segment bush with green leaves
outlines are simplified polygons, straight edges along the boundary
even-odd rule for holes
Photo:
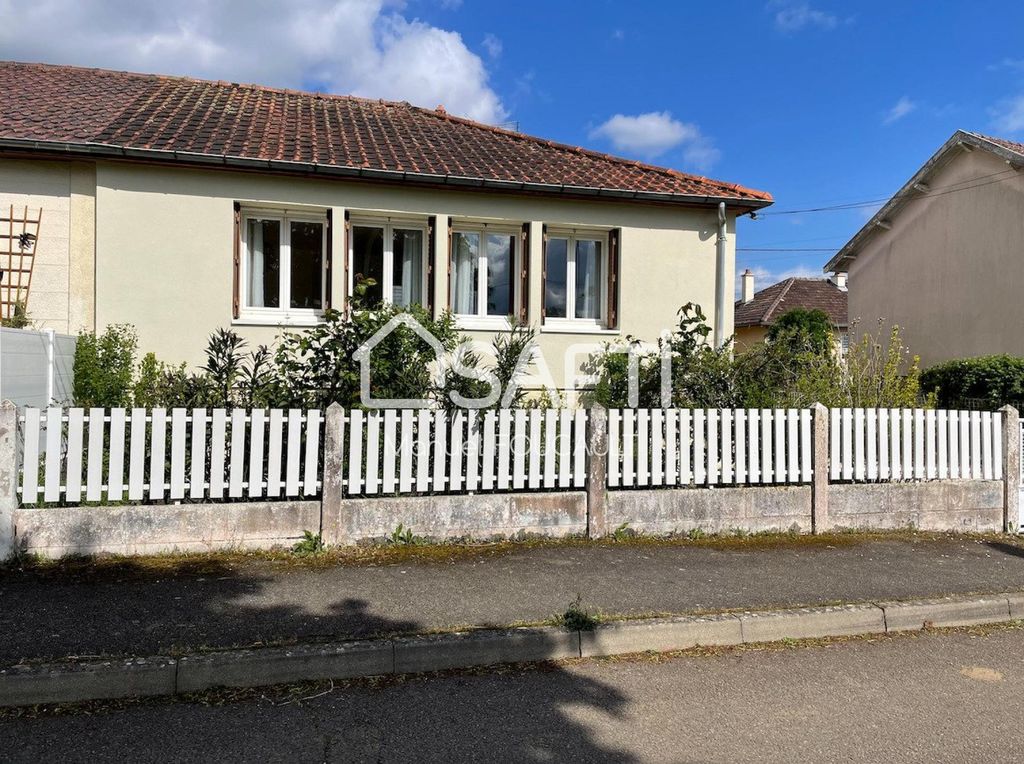
[[[771,342],[788,342],[796,352],[810,351],[824,354],[832,351],[835,345],[835,339],[832,322],[827,313],[819,309],[794,308],[780,315],[770,327],[767,333],[767,339]]]
[[[924,390],[935,393],[939,406],[954,408],[970,405],[991,409],[997,409],[1008,403],[1019,407],[1024,399],[1024,358],[1007,355],[992,355],[950,361],[931,367],[921,374],[921,384]]]
[[[126,324],[109,325],[102,334],[83,333],[77,339],[74,361],[74,375],[73,392],[75,405],[85,407],[127,407],[133,404],[138,341],[134,328]]]

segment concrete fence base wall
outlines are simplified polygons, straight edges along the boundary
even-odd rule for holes
[[[1004,486],[1001,480],[983,481],[938,481],[918,483],[836,484],[829,486],[829,527],[833,529],[890,529],[914,527],[922,530],[980,532],[1002,530],[1004,521]]]
[[[761,488],[738,487],[730,488],[689,488],[613,491],[608,492],[608,524],[613,528],[628,523],[630,528],[641,533],[660,534],[698,530],[708,533],[719,533],[734,530],[753,532],[794,530],[800,532],[810,532],[812,520],[811,486],[768,486]]]

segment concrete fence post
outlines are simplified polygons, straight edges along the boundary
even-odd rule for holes
[[[1003,443],[1004,514],[1003,531],[1009,533],[1017,533],[1020,527],[1019,516],[1020,463],[1021,459],[1020,446],[1020,418],[1017,409],[1010,405],[1001,408],[1003,427]]]
[[[343,543],[346,535],[343,523],[343,453],[344,411],[339,403],[335,402],[328,407],[325,415],[324,432],[324,448],[320,521],[320,532],[324,544],[336,544]]]
[[[586,431],[587,440],[588,466],[586,480],[587,502],[587,533],[589,538],[600,538],[608,533],[607,522],[607,461],[608,457],[607,436],[607,411],[601,404],[596,404],[589,409]]]
[[[17,469],[18,465],[17,442],[17,408],[13,402],[5,399],[0,406],[0,560],[6,560],[15,554],[15,532],[14,515],[18,504],[17,491]]]
[[[812,409],[812,437],[813,441],[811,519],[812,533],[816,534],[828,531],[830,522],[829,517],[829,410],[820,403],[815,403]]]

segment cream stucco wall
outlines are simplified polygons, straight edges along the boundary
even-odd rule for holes
[[[41,208],[42,214],[27,308],[34,326],[75,333],[84,328],[93,329],[93,271],[95,170],[92,163],[59,162],[0,159],[0,208],[9,211],[11,204],[19,214],[27,206],[33,218]]]
[[[926,181],[934,190],[989,176],[975,187],[952,193],[936,193],[909,204],[893,218],[891,231],[878,231],[860,251],[849,269],[849,318],[860,321],[854,336],[875,331],[879,320],[900,326],[909,351],[920,356],[924,367],[949,359],[996,353],[1024,356],[1024,172],[991,177],[1009,169],[1006,162],[979,148],[970,153],[963,152]]]
[[[437,229],[440,240],[448,216],[532,222],[530,323],[539,323],[541,294],[540,233],[542,224],[586,227],[622,227],[619,331],[594,334],[540,333],[541,345],[558,386],[562,386],[562,355],[573,342],[601,343],[631,335],[654,342],[661,330],[675,325],[677,308],[690,300],[701,304],[710,320],[714,317],[716,210],[708,209],[506,196],[480,191],[452,192],[266,175],[167,168],[121,163],[99,163],[96,172],[96,322],[98,327],[128,321],[138,329],[141,349],[155,351],[162,360],[199,363],[210,331],[232,325],[232,206],[234,202],[284,206],[307,205],[333,208],[335,221],[343,220],[344,209],[438,216]],[[235,329],[252,343],[272,343],[279,329],[234,322]],[[734,278],[734,219],[730,217],[726,280],[731,286]],[[441,267],[434,288],[441,305],[447,304],[447,276]],[[336,224],[335,263],[342,253],[341,226]],[[341,294],[343,269],[336,264],[334,294]],[[725,336],[732,333],[732,301],[725,317]],[[475,338],[488,340],[488,333],[466,332]]]

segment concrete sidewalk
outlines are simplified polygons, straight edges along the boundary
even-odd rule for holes
[[[444,562],[408,562],[371,565],[305,566],[277,561],[226,557],[203,562],[201,572],[173,572],[128,562],[115,571],[67,576],[7,570],[0,578],[0,666],[26,660],[107,655],[154,655],[210,648],[375,636],[542,621],[562,612],[579,594],[585,606],[611,615],[635,616],[927,598],[946,595],[1024,590],[1024,548],[1017,540],[902,535],[884,539],[855,537],[758,539],[720,544],[659,544],[646,541],[505,547]]]

